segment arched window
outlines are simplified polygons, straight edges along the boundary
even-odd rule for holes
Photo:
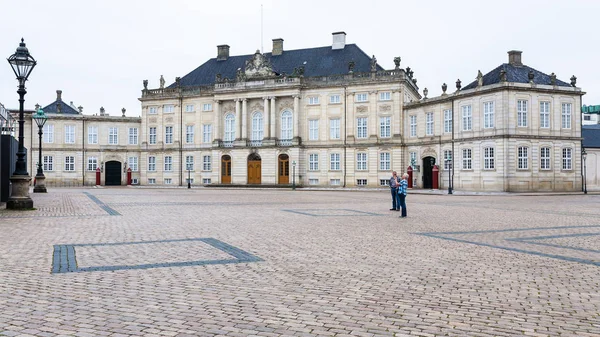
[[[284,140],[291,140],[293,137],[293,132],[292,134],[293,128],[292,113],[288,109],[281,114],[281,139]]]
[[[224,141],[234,141],[235,139],[235,115],[231,113],[230,113],[225,116],[225,134]]]
[[[264,129],[263,116],[262,112],[256,111],[252,116],[252,131],[251,140],[254,141],[262,141],[264,136]]]

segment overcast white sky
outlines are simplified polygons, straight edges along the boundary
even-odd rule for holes
[[[600,0],[514,0],[494,1],[472,0],[316,1],[312,0],[294,1],[256,0],[229,1],[171,0],[114,0],[92,1],[70,0],[0,0],[0,21],[3,27],[0,36],[0,55],[5,59],[14,53],[22,36],[31,54],[39,62],[28,80],[25,107],[32,110],[37,102],[44,107],[56,99],[56,90],[61,88],[63,101],[83,106],[85,114],[97,113],[102,105],[110,115],[120,115],[122,106],[126,108],[128,116],[140,116],[142,80],[149,79],[149,88],[158,88],[161,73],[169,85],[178,76],[183,76],[217,54],[217,45],[229,44],[231,55],[251,54],[263,44],[265,53],[271,51],[273,38],[284,38],[284,51],[331,45],[333,32],[346,31],[346,43],[355,43],[370,56],[374,54],[385,69],[394,68],[393,57],[402,56],[401,67],[412,67],[421,89],[428,87],[430,97],[440,95],[443,81],[453,90],[458,77],[465,86],[475,79],[479,69],[485,74],[507,60],[507,50],[523,50],[523,63],[545,73],[555,72],[559,78],[567,83],[572,75],[578,76],[577,85],[585,91],[584,105],[600,105],[600,81],[598,20]],[[17,82],[8,61],[0,64],[0,102],[10,109],[18,109]],[[263,7],[263,34],[261,43],[261,3]]]

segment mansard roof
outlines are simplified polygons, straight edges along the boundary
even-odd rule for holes
[[[330,46],[295,50],[284,50],[281,55],[274,55],[267,53],[263,54],[273,67],[273,71],[279,75],[286,74],[291,76],[295,68],[304,67],[304,76],[309,77],[348,74],[348,62],[355,61],[354,72],[369,72],[371,59],[367,54],[354,44],[347,44],[341,49],[334,49]],[[224,60],[219,60],[212,58],[197,68],[181,78],[181,86],[188,86],[211,85],[215,83],[216,74],[221,74],[221,78],[235,80],[237,70],[245,68],[246,61],[252,58],[254,54],[231,56]],[[384,70],[381,66],[377,65],[377,70]],[[168,87],[175,87],[175,82]]]
[[[507,78],[506,77],[507,82],[524,83],[529,83],[528,73],[533,70],[534,77],[533,81],[535,84],[546,85],[552,85],[550,75],[548,75],[535,69],[525,65],[520,65],[520,66],[507,63],[504,63],[483,76],[483,86],[495,84],[501,82],[500,76],[501,70],[505,70]],[[461,89],[463,90],[472,89],[478,87],[478,81],[476,80]],[[563,81],[556,79],[556,85],[570,87],[571,85]]]
[[[68,104],[59,99],[56,100],[56,101],[42,108],[45,113],[62,114],[73,114],[77,115],[81,113]],[[59,107],[60,104],[60,109]]]
[[[582,126],[583,148],[600,148],[600,124],[596,124],[594,125],[584,125]]]

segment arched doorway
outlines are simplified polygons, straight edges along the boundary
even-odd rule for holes
[[[423,182],[423,188],[428,189],[434,188],[433,187],[433,173],[432,169],[436,162],[436,158],[428,156],[423,158],[423,168],[422,172]]]
[[[254,153],[253,153],[248,156],[248,184],[261,184],[261,158],[258,154]]]
[[[224,184],[230,184],[231,182],[231,157],[228,155],[223,155],[221,161],[221,183]]]
[[[105,176],[105,186],[117,186],[121,185],[121,176],[122,166],[120,162],[116,161],[109,161],[104,164]]]
[[[281,154],[278,158],[278,183],[281,184],[289,184],[289,156],[286,154]]]

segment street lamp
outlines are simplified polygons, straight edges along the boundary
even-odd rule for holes
[[[451,182],[452,160],[450,159],[446,159],[445,162],[448,169],[448,179],[449,177],[448,186],[448,194],[453,194],[451,183]]]
[[[294,161],[296,160],[292,161],[292,190],[294,190],[296,189],[295,180],[295,173],[296,161]]]
[[[31,179],[26,169],[24,141],[24,95],[26,94],[25,83],[37,63],[33,57],[29,53],[23,38],[15,53],[7,59],[13,70],[19,83],[19,88],[17,92],[20,97],[19,124],[18,147],[17,158],[15,170],[10,179],[12,184],[12,193],[7,202],[7,209],[29,209],[33,208],[33,201],[29,196],[29,183]]]
[[[584,185],[583,183],[584,189],[584,194],[587,194],[587,189],[586,164],[587,154],[585,150],[586,149],[582,149],[583,166],[584,180]]]
[[[33,190],[34,193],[46,193],[47,191],[45,184],[45,177],[43,173],[42,160],[42,142],[43,128],[47,120],[47,116],[44,113],[42,109],[38,109],[36,113],[32,118],[36,123],[38,127],[39,143],[39,155],[37,173],[35,177],[36,183]]]
[[[190,189],[191,187],[191,164],[189,164],[187,165],[188,175],[188,181],[187,188]]]

